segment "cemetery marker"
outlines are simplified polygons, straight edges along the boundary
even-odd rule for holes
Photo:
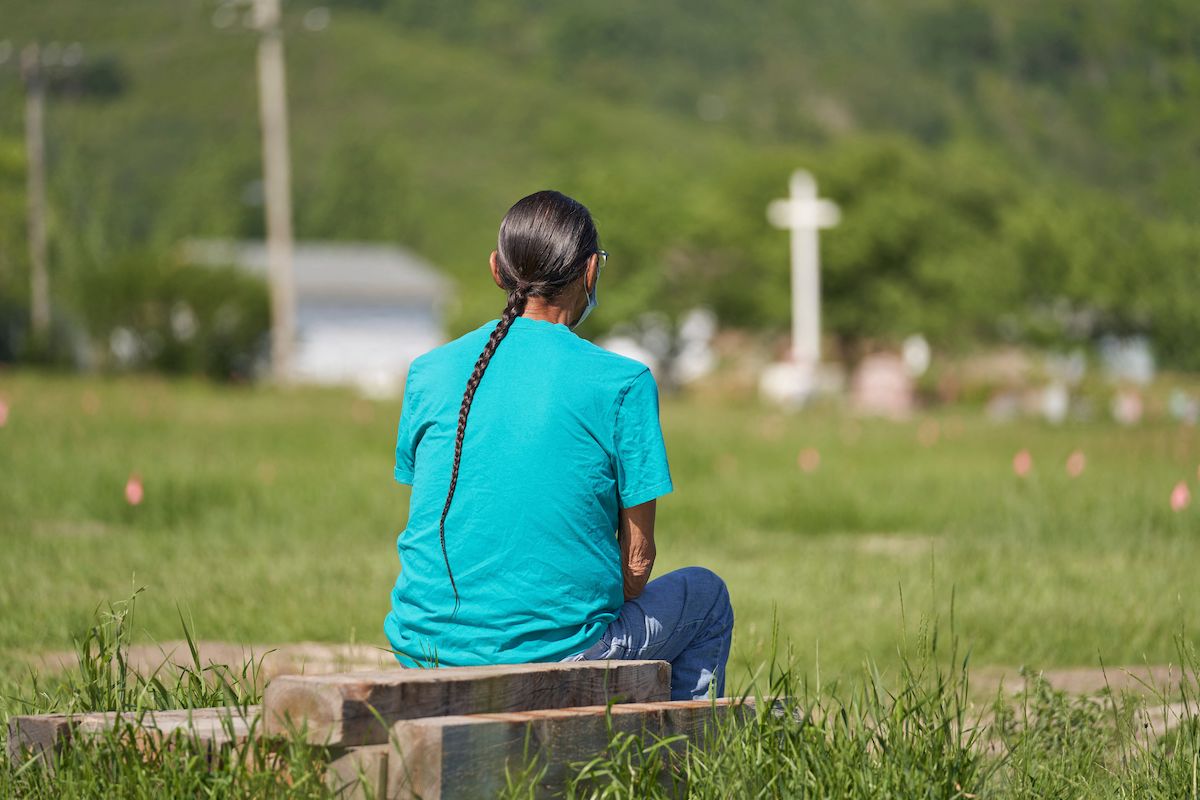
[[[792,172],[789,184],[790,197],[772,201],[768,207],[768,219],[774,226],[789,230],[791,235],[792,337],[792,358],[799,370],[798,376],[810,392],[814,383],[816,368],[820,359],[820,294],[818,230],[835,226],[840,220],[839,207],[832,202],[818,197],[816,183],[811,174],[803,170]]]

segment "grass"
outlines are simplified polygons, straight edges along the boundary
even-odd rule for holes
[[[913,644],[901,650],[899,674],[888,680],[869,660],[858,678],[815,687],[785,660],[771,659],[749,715],[706,728],[702,747],[680,748],[681,739],[612,733],[607,748],[590,759],[572,764],[560,796],[567,798],[881,798],[1171,798],[1199,798],[1200,734],[1196,688],[1200,658],[1183,639],[1176,639],[1183,668],[1176,688],[1183,698],[1184,722],[1160,740],[1139,730],[1137,713],[1146,709],[1146,697],[1110,693],[1098,699],[1072,697],[1034,679],[1014,698],[998,692],[991,707],[971,700],[969,659],[961,656],[951,623],[949,653],[939,653],[940,624],[923,620]],[[129,712],[124,721],[91,743],[62,750],[51,774],[37,759],[0,764],[0,796],[63,798],[124,797],[333,797],[325,782],[328,754],[295,738],[251,738],[213,753],[179,731],[161,742],[138,739],[138,722],[149,709],[230,705],[236,714],[260,699],[253,662],[235,676],[227,668],[192,666],[140,676],[125,669],[132,630],[133,598],[97,614],[95,624],[75,642],[80,665],[54,677],[50,686],[7,697],[6,713],[108,709]],[[501,798],[537,798],[545,766],[527,752],[527,763],[510,766]]]
[[[1139,702],[1129,697],[1108,697],[1107,705],[1055,691],[1035,680],[1012,701],[998,697],[991,717],[971,701],[966,660],[945,669],[932,639],[905,654],[898,677],[886,681],[869,663],[859,679],[815,692],[790,670],[774,673],[770,693],[747,725],[724,725],[709,733],[705,748],[672,753],[660,743],[617,737],[606,753],[579,767],[564,796],[595,798],[727,798],[731,797],[836,798],[1196,798],[1200,743],[1194,692],[1189,696],[1191,721],[1172,740],[1156,743],[1138,735],[1130,708]],[[1188,656],[1193,679],[1197,663],[1194,652]]]
[[[0,796],[43,797],[47,798],[228,796],[245,797],[327,797],[322,781],[325,760],[319,749],[307,746],[299,739],[268,743],[253,738],[226,751],[214,754],[193,737],[179,730],[159,742],[148,742],[138,733],[145,716],[154,710],[228,707],[231,725],[234,716],[248,717],[248,706],[260,702],[262,684],[254,661],[237,666],[202,664],[186,622],[182,628],[193,658],[192,664],[140,673],[130,668],[128,657],[135,630],[134,610],[138,592],[126,599],[96,610],[93,624],[73,641],[78,666],[42,679],[32,672],[27,681],[4,684],[3,716],[46,713],[123,712],[112,730],[95,738],[96,747],[70,747],[57,754],[54,773],[42,768],[43,761],[31,758],[15,768],[6,758],[0,769]],[[281,757],[286,767],[276,768]]]
[[[1193,568],[1200,562],[1200,507],[1172,513],[1167,496],[1180,479],[1195,488],[1200,442],[1195,429],[1160,423],[1129,430],[1098,422],[1053,428],[1031,423],[996,425],[962,411],[907,423],[854,420],[830,410],[790,416],[745,403],[667,399],[662,412],[677,491],[659,502],[657,572],[693,563],[712,567],[727,578],[737,614],[734,656],[742,672],[763,661],[774,609],[800,664],[832,674],[856,668],[866,654],[894,667],[903,595],[911,609],[943,609],[954,590],[958,628],[978,664],[1038,667],[1165,662],[1174,657],[1172,638],[1200,613]],[[19,372],[0,375],[0,392],[12,410],[0,434],[0,573],[16,578],[0,582],[0,655],[66,647],[100,604],[145,586],[138,623],[150,638],[177,638],[181,608],[201,638],[269,643],[308,640],[383,642],[381,627],[398,564],[393,543],[404,525],[408,492],[390,478],[398,402],[376,403],[332,390],[281,391],[151,379],[84,380]],[[1019,448],[1031,449],[1035,468],[1025,480],[1013,476],[1010,459]],[[144,480],[145,502],[127,505],[122,489],[132,472]],[[1088,456],[1085,473],[1071,480],[1062,464],[1077,447]],[[810,474],[797,468],[797,453],[808,446],[820,451],[820,467]],[[933,421],[941,434],[930,448],[918,444],[918,428]]]
[[[1131,700],[1094,701],[1064,695],[1035,680],[1039,667],[1182,663],[1196,673],[1192,628],[1200,600],[1192,588],[1200,551],[1200,511],[1171,512],[1167,497],[1180,479],[1196,490],[1200,443],[1193,429],[1157,421],[1129,430],[1098,422],[1053,428],[1034,423],[992,424],[969,411],[944,412],[907,423],[855,420],[829,408],[792,416],[747,403],[696,398],[664,400],[663,417],[677,492],[659,503],[659,571],[695,562],[726,576],[738,615],[729,686],[797,697],[808,726],[767,714],[706,756],[689,753],[672,774],[689,776],[692,796],[1019,797],[1194,797],[1198,729],[1190,722],[1159,744],[1139,744],[1132,734]],[[219,696],[254,702],[245,665],[160,679],[117,674],[120,650],[95,610],[141,586],[136,626],[123,622],[122,642],[179,638],[182,614],[188,636],[265,643],[310,639],[385,644],[380,628],[397,566],[393,540],[404,524],[407,491],[390,479],[392,439],[400,407],[334,391],[224,387],[151,378],[83,379],[17,371],[0,374],[0,396],[10,408],[0,436],[0,659],[4,715],[40,710],[205,704]],[[195,769],[184,747],[131,777],[88,751],[65,796],[213,793],[214,797],[319,792],[319,758],[296,751],[291,783]],[[579,796],[633,796],[660,778],[643,742],[617,742],[572,789]],[[970,689],[970,666],[1027,667],[1025,696],[1007,717]],[[103,668],[31,682],[25,656],[70,647],[74,638],[94,645],[83,661]],[[933,623],[914,636],[905,606],[932,620],[954,614],[955,653],[936,650]],[[52,792],[32,777],[0,770],[0,794]],[[135,508],[124,501],[123,486],[132,472],[144,479],[145,501]],[[1022,447],[1032,451],[1035,469],[1023,480],[1012,473],[1011,456]],[[970,740],[972,714],[996,741],[981,756]],[[1070,479],[1062,465],[1076,448],[1088,456],[1084,474]],[[796,464],[800,449],[819,450],[820,467],[805,473]],[[1184,685],[1158,689],[1175,701]],[[772,642],[790,642],[786,659]]]

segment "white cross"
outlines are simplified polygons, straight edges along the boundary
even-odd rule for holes
[[[768,220],[777,227],[791,231],[792,309],[792,358],[810,384],[820,359],[820,299],[818,229],[834,227],[841,220],[838,206],[831,201],[818,198],[815,180],[807,171],[797,170],[790,177],[790,198],[773,200],[768,207]]]

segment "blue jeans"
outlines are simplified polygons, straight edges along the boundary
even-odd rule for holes
[[[733,625],[733,613],[727,589],[722,579],[710,570],[699,567],[687,567],[669,573],[649,582],[640,596],[625,603],[598,642],[586,651],[569,657],[565,661],[620,659],[630,660],[645,659],[665,660],[671,663],[671,700],[706,699],[715,688],[714,697],[722,696]]]

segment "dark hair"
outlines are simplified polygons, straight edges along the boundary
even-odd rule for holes
[[[502,286],[508,293],[507,304],[479,357],[467,382],[459,412],[452,471],[446,499],[439,523],[439,534],[442,553],[455,598],[455,609],[459,604],[459,596],[447,555],[445,540],[445,524],[457,483],[467,420],[475,393],[491,359],[516,318],[522,314],[529,297],[554,298],[584,273],[589,258],[599,250],[598,233],[588,209],[580,203],[556,191],[543,190],[522,198],[509,209],[500,225],[497,249],[497,266]]]

